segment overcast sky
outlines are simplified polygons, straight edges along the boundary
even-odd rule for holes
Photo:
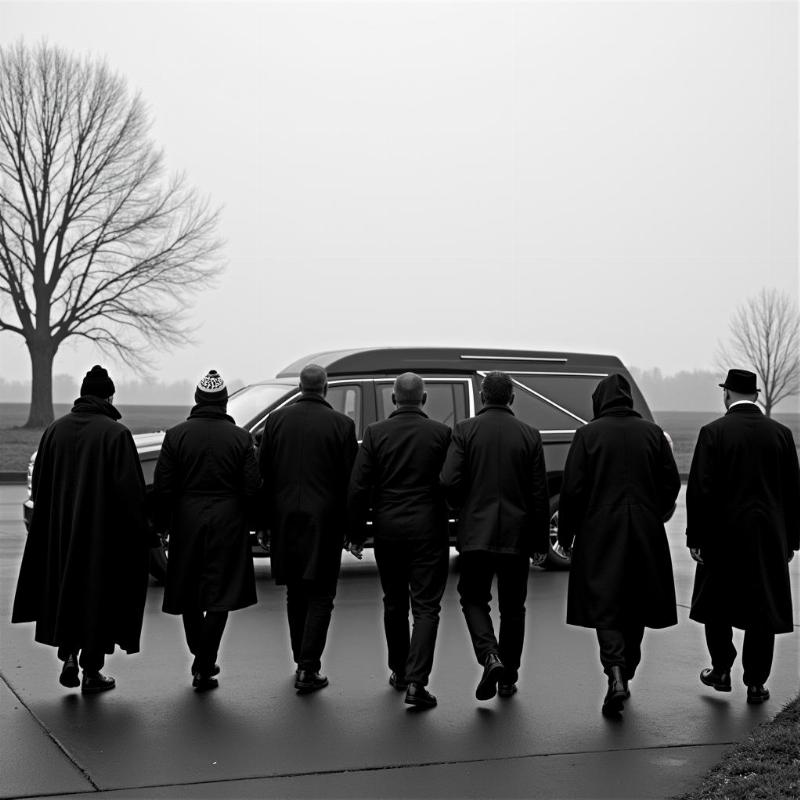
[[[795,2],[333,2],[0,2],[0,44],[46,40],[75,52],[101,55],[143,95],[154,118],[153,137],[164,148],[169,169],[186,171],[190,182],[222,208],[227,270],[216,286],[199,296],[192,312],[197,342],[172,353],[154,353],[148,367],[160,379],[197,378],[211,367],[245,382],[269,376],[304,354],[343,346],[420,344],[614,352],[629,364],[671,371],[708,368],[734,308],[765,285],[798,293],[798,22]],[[81,374],[98,359],[122,378],[133,373],[87,347],[66,344],[56,357],[55,372]],[[10,379],[28,379],[29,365],[21,338],[0,333],[3,375]]]

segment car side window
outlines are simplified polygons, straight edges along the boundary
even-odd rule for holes
[[[467,388],[464,381],[426,381],[425,386],[427,397],[423,410],[429,417],[452,427],[467,416]],[[393,383],[376,383],[377,392],[378,420],[386,419],[395,409],[391,399],[393,390]]]
[[[353,419],[356,429],[356,435],[359,441],[362,437],[362,390],[360,384],[342,384],[329,386],[326,400],[335,410]]]
[[[523,387],[515,386],[514,390],[515,394],[512,410],[520,419],[542,432],[551,431],[573,431],[583,424],[578,420],[532,394]]]

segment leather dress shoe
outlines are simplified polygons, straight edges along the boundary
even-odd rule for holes
[[[215,663],[212,667],[209,676],[215,676],[220,673],[220,669],[219,665]],[[192,664],[190,671],[193,676],[200,671],[196,659]]]
[[[437,701],[436,697],[427,691],[425,687],[418,683],[411,682],[408,686],[404,703],[421,708],[431,708],[437,706]]]
[[[608,678],[608,688],[603,703],[601,711],[604,716],[618,716],[623,709],[625,700],[630,695],[626,687],[621,667],[615,666],[610,668],[610,672]]]
[[[81,691],[85,694],[92,694],[107,691],[115,688],[115,678],[106,676],[99,672],[91,673],[87,674],[84,670],[81,686]]]
[[[747,690],[747,704],[761,704],[770,698],[770,691],[762,684],[757,685],[748,685]]]
[[[192,685],[197,692],[204,692],[218,688],[219,684],[218,680],[210,674],[204,674],[200,672],[196,672],[193,678]]]
[[[507,683],[501,682],[498,683],[497,692],[500,697],[504,698],[508,698],[514,695],[518,690],[516,683]]]
[[[408,688],[409,684],[405,677],[395,672],[392,672],[389,678],[389,684],[398,691],[404,691]]]
[[[317,671],[305,670],[301,669],[297,675],[295,686],[299,694],[304,694],[313,692],[328,686],[329,682],[327,677],[322,675]]]
[[[716,671],[712,668],[702,669],[700,675],[700,679],[703,684],[721,692],[731,692],[731,679],[729,671]]]
[[[81,683],[79,676],[79,669],[76,656],[70,654],[64,663],[59,679],[60,685],[70,688],[80,687]]]
[[[475,695],[478,700],[487,700],[493,698],[497,691],[497,685],[503,675],[504,667],[499,657],[496,653],[489,653],[485,661],[483,674],[479,683],[476,689]]]

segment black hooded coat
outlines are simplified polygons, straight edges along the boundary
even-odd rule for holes
[[[92,395],[77,399],[70,413],[52,423],[44,432],[35,459],[32,488],[33,512],[20,570],[11,622],[36,622],[35,640],[44,644],[113,653],[116,644],[129,653],[138,652],[148,582],[149,536],[145,505],[145,483],[131,431],[118,422],[120,414],[111,404]]]
[[[155,470],[153,493],[160,526],[168,528],[170,533],[169,556],[163,606],[165,612],[175,614],[197,611],[231,611],[255,604],[257,600],[250,537],[253,510],[261,483],[252,440],[249,432],[237,426],[221,405],[202,404],[194,407],[186,421],[167,431]]]
[[[765,416],[753,402],[733,405],[726,414],[701,429],[693,457],[687,490],[687,546],[700,549],[704,563],[697,565],[690,618],[702,623],[725,623],[741,629],[755,629],[777,633],[790,632],[794,630],[788,556],[800,547],[800,475],[797,452],[791,431],[776,421]]]
[[[658,425],[646,420],[633,410],[629,384],[623,376],[614,373],[601,381],[593,394],[594,419],[576,432],[565,465],[559,508],[559,543],[573,547],[568,593],[567,623],[602,629],[620,629],[630,624],[662,629],[677,623],[675,591],[669,547],[663,521],[672,510],[680,488],[680,478],[669,443]]]

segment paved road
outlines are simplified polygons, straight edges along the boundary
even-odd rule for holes
[[[531,570],[526,641],[519,694],[509,700],[475,701],[474,690],[480,671],[473,659],[455,591],[455,558],[445,598],[432,689],[439,696],[439,708],[421,713],[407,707],[387,683],[377,575],[371,554],[360,563],[346,557],[324,665],[332,685],[316,695],[295,695],[281,592],[270,582],[269,561],[257,562],[259,605],[232,615],[223,643],[219,690],[199,696],[191,690],[180,619],[160,613],[162,588],[151,585],[145,620],[143,652],[133,657],[114,655],[106,670],[117,678],[119,688],[105,695],[84,697],[57,684],[59,665],[52,650],[32,642],[32,625],[9,625],[10,606],[24,540],[20,511],[23,487],[0,487],[0,722],[3,732],[0,759],[0,796],[152,797],[157,798],[212,797],[667,797],[688,789],[725,749],[771,716],[798,692],[798,636],[779,636],[769,704],[747,707],[737,668],[734,692],[725,696],[702,687],[696,676],[706,661],[701,627],[687,620],[693,568],[681,541],[685,517],[682,501],[669,529],[678,590],[680,625],[670,630],[646,634],[643,663],[622,721],[606,721],[599,712],[604,685],[592,632],[564,625],[566,575]],[[796,585],[799,571],[797,559],[791,565]]]

